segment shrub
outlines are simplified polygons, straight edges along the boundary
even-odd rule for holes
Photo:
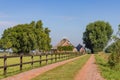
[[[116,43],[115,41],[114,48],[111,55],[109,56],[108,63],[109,64],[111,68],[113,68],[117,70],[120,68],[118,67],[117,67],[120,63],[120,48],[119,50],[120,46],[120,41],[119,39]]]

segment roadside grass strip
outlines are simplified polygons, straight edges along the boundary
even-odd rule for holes
[[[97,63],[100,70],[101,75],[107,80],[120,80],[120,70],[117,70],[117,71],[110,68],[107,62],[107,59],[103,57],[105,57],[105,55],[107,56],[110,54],[107,55],[107,54],[101,54],[103,55],[99,54],[95,54],[96,62]]]
[[[53,69],[42,74],[31,80],[73,80],[75,76],[82,67],[87,61],[89,59],[90,55],[87,54],[87,55],[80,56],[80,58],[76,60],[63,65]]]

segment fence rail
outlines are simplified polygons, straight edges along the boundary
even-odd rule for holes
[[[20,66],[20,71],[22,71],[23,67],[23,65],[27,64],[31,64],[32,68],[34,64],[35,63],[39,62],[40,66],[44,60],[45,61],[47,66],[49,60],[51,60],[51,62],[52,64],[54,59],[55,61],[56,62],[61,59],[68,59],[78,56],[82,55],[79,53],[68,52],[64,53],[53,53],[49,54],[51,53],[46,53],[38,55],[26,55],[14,56],[9,56],[3,55],[5,56],[0,56],[0,59],[3,59],[3,66],[0,66],[0,69],[3,69],[3,74],[6,75],[7,73],[7,68],[9,67]],[[8,65],[7,63],[7,59],[10,58],[17,58],[18,56],[19,60],[19,63],[15,64],[12,64]],[[25,62],[23,62],[23,57],[31,57],[31,61]],[[34,58],[35,56],[39,56],[39,60],[34,60]],[[42,57],[45,56],[45,57],[43,60]]]

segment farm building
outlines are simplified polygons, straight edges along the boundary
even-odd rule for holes
[[[78,52],[85,53],[85,48],[80,44],[78,44],[76,48]]]
[[[65,48],[66,47],[70,47],[70,46],[74,48],[74,47],[70,41],[67,39],[65,38],[61,40],[57,45],[52,48],[52,50],[57,50],[58,52],[60,47]]]

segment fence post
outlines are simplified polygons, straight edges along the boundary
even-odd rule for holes
[[[23,55],[21,53],[20,58],[20,72],[22,69],[22,61]]]
[[[63,55],[62,53],[61,53],[60,52],[61,56],[60,56],[62,60],[63,58],[62,59]]]
[[[65,50],[65,60],[67,60],[67,54]]]
[[[4,55],[4,73],[2,74],[6,75],[7,71],[7,57],[8,56]]]
[[[51,53],[51,64],[53,61],[53,53]]]
[[[64,59],[66,59],[66,53],[64,53]]]
[[[48,64],[48,57],[47,59],[48,55],[46,52],[46,64]]]
[[[62,59],[64,59],[64,53],[62,51]]]
[[[69,51],[67,54],[67,59],[69,59]]]
[[[69,59],[69,51],[68,54],[67,59]]]
[[[55,53],[55,63],[57,60],[57,53]]]
[[[32,69],[33,67],[33,55],[31,55],[31,61],[32,59],[31,63]]]
[[[42,55],[40,53],[40,67],[41,65],[41,64],[42,60],[41,62]]]
[[[68,59],[70,59],[70,52],[68,52]]]
[[[60,59],[60,52],[59,54],[59,61]]]
[[[63,59],[65,59],[65,53],[63,53]]]
[[[66,51],[66,61],[68,57],[68,53]]]

